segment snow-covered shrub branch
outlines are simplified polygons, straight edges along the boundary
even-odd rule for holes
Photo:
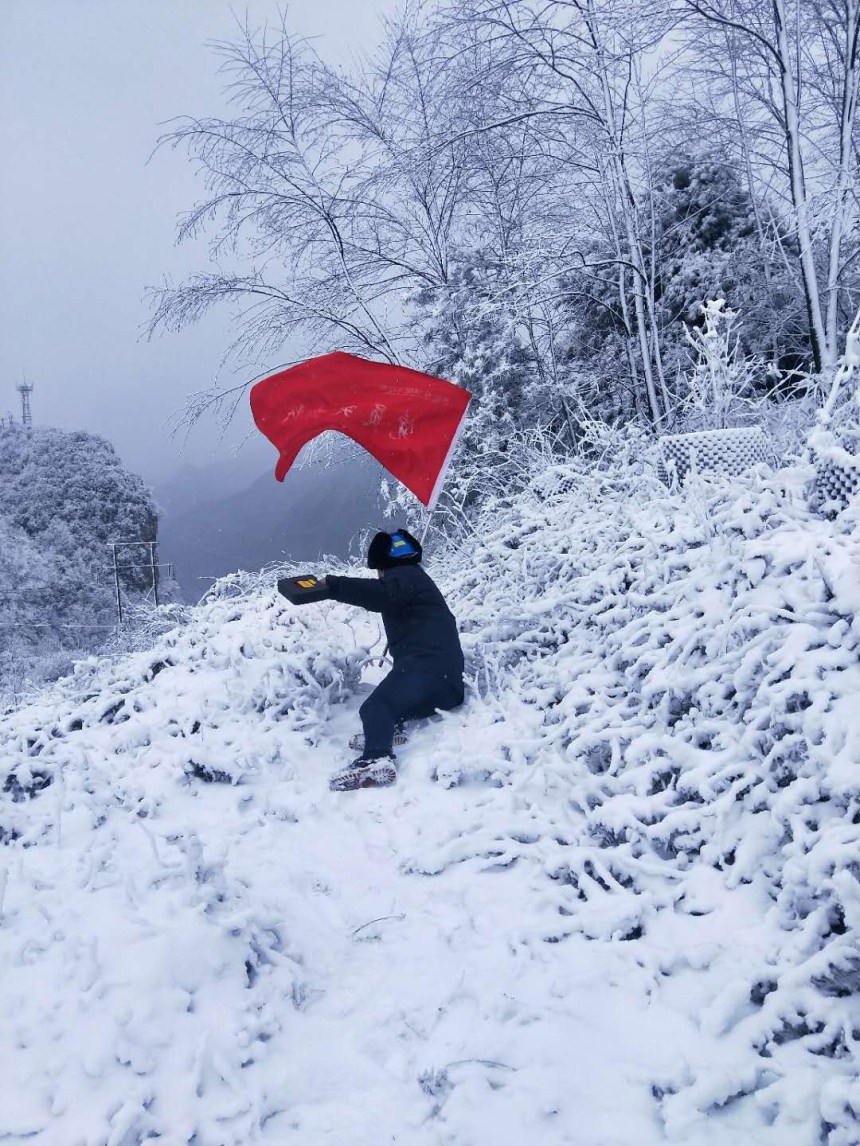
[[[702,302],[700,310],[704,325],[685,328],[685,337],[692,353],[692,368],[687,375],[688,394],[682,407],[685,429],[723,429],[743,424],[754,412],[751,398],[757,365],[739,354],[738,313],[726,307],[724,298]]]
[[[153,328],[176,329],[223,303],[234,315],[237,357],[254,368],[283,359],[285,344],[312,354],[335,346],[440,372],[476,392],[474,452],[506,431],[568,422],[567,407],[583,401],[594,418],[645,422],[665,430],[677,417],[688,332],[695,331],[700,300],[719,299],[744,318],[741,358],[760,360],[770,372],[768,387],[785,398],[811,373],[829,371],[857,300],[857,238],[852,219],[858,32],[855,0],[835,15],[819,4],[741,5],[736,22],[722,20],[720,5],[687,1],[674,14],[635,0],[537,6],[528,1],[459,0],[441,7],[410,10],[387,24],[376,50],[347,69],[330,67],[283,19],[279,27],[241,29],[233,43],[219,45],[231,102],[226,116],[182,119],[164,142],[187,152],[203,174],[202,199],[180,223],[180,237],[208,236],[213,266],[154,293]],[[785,35],[786,20],[809,46],[798,55]],[[806,91],[802,105],[783,107],[793,90],[788,74]]]
[[[81,664],[76,675],[0,721],[0,956],[6,969],[0,1051],[10,1098],[0,1112],[1,1131],[49,1146],[75,1140],[139,1142],[173,1133],[207,1146],[332,1137],[339,1146],[372,1146],[383,1132],[432,1146],[445,1136],[474,1142],[494,1117],[526,1139],[559,1146],[581,1135],[647,1145],[721,1146],[726,1140],[852,1146],[856,1136],[860,885],[860,783],[858,538],[851,509],[830,521],[810,514],[803,499],[808,467],[733,480],[693,478],[682,495],[669,493],[637,466],[548,460],[534,468],[519,496],[474,515],[463,546],[447,553],[428,546],[429,561],[461,623],[470,689],[465,707],[412,732],[397,788],[343,802],[325,790],[327,773],[342,763],[355,722],[361,665],[382,647],[377,622],[331,602],[293,610],[274,593],[275,570],[229,578],[150,650]],[[570,1046],[587,1046],[584,1089],[570,1093]]]
[[[856,1095],[860,950],[860,781],[856,769],[860,740],[856,706],[860,636],[860,553],[853,518],[827,524],[809,515],[798,474],[736,483],[693,483],[683,500],[657,495],[630,474],[591,476],[561,466],[540,476],[518,520],[488,530],[484,560],[457,574],[462,614],[474,634],[472,673],[481,692],[501,702],[486,749],[471,757],[465,777],[483,769],[493,783],[520,785],[524,769],[555,795],[559,807],[551,834],[525,848],[506,838],[505,863],[539,856],[556,891],[545,921],[547,939],[581,933],[598,942],[636,942],[666,997],[680,997],[706,968],[714,984],[704,1029],[730,1042],[742,1072],[712,1070],[706,1057],[658,1083],[666,1129],[672,1140],[685,1141],[715,1110],[748,1094],[771,1109],[790,1140],[792,1087],[818,1095],[820,1126],[827,1142],[849,1144],[860,1110]],[[499,824],[485,823],[457,847],[459,857],[500,848]],[[436,762],[439,779],[459,785],[464,769],[454,760]],[[738,911],[749,912],[749,929],[736,933]]]

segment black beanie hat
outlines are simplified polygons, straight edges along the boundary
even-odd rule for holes
[[[406,529],[398,529],[392,534],[385,532],[377,532],[370,544],[367,556],[367,564],[370,569],[379,570],[421,563],[423,552],[421,544]]]

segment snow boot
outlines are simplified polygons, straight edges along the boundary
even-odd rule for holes
[[[402,747],[409,741],[403,726],[399,726],[395,732],[393,738],[393,743],[394,747]],[[356,734],[349,739],[349,747],[351,751],[363,752],[364,746],[364,739],[363,734]]]
[[[396,762],[393,753],[379,757],[369,758],[361,756],[330,779],[329,788],[333,791],[350,791],[362,788],[391,786],[396,780]]]

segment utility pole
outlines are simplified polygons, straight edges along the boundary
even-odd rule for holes
[[[117,624],[121,628],[123,619],[121,590],[119,576],[119,569],[117,559],[117,543],[112,543],[113,561],[113,566],[117,615]]]
[[[158,566],[156,562],[156,543],[150,541],[149,546],[150,569],[151,575],[151,588],[154,600],[154,604],[157,608],[159,604],[158,593],[158,576],[157,572]]]
[[[160,604],[159,593],[160,570],[166,569],[168,576],[173,577],[174,568],[172,563],[159,563],[158,558],[158,541],[130,540],[109,543],[112,551],[112,567],[117,614],[117,624],[121,628],[124,620],[123,593],[120,574],[136,572],[142,569],[149,570],[150,587],[144,597],[150,597],[156,608]],[[143,549],[149,555],[142,562],[120,565],[120,559],[133,561],[135,553]],[[131,549],[133,555],[127,559],[121,555]]]

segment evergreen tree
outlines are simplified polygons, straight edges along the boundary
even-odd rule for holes
[[[109,442],[91,434],[11,424],[0,427],[0,600],[2,604],[4,657],[0,665],[0,679],[32,667],[36,661],[60,650],[93,651],[115,623],[114,589],[110,543],[118,540],[149,542],[157,539],[157,515],[151,494],[140,478],[126,471]],[[132,594],[148,589],[152,575],[144,565],[144,546],[139,553],[126,549],[120,578],[123,589]]]
[[[462,503],[471,504],[480,499],[482,492],[502,480],[512,438],[541,419],[542,398],[534,357],[524,345],[513,319],[499,301],[500,290],[491,263],[480,257],[461,262],[444,285],[417,293],[414,303],[424,334],[427,370],[466,388],[473,396],[461,444],[448,485]]]
[[[708,152],[675,156],[665,163],[653,194],[656,231],[657,300],[665,344],[678,360],[683,352],[683,330],[678,323],[694,328],[703,325],[701,304],[722,298],[730,309],[737,311],[742,319],[741,353],[767,361],[782,369],[795,369],[809,362],[808,326],[802,289],[779,253],[791,249],[792,239],[782,231],[773,213],[763,206],[758,214],[767,221],[766,227],[757,222],[754,202],[733,165],[716,153]],[[772,249],[762,249],[763,238]]]
[[[37,542],[42,539],[48,547],[70,559],[76,551],[85,554],[94,570],[106,571],[110,558],[109,543],[119,540],[156,541],[157,516],[151,494],[141,479],[125,469],[111,444],[101,437],[83,432],[68,433],[57,429],[12,427],[0,428],[0,513]],[[131,590],[146,588],[147,573],[129,572],[123,576],[124,584]],[[50,530],[61,522],[66,531],[52,540]]]

